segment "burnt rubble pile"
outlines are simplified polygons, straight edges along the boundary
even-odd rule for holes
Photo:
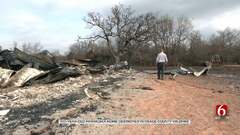
[[[29,133],[41,128],[38,124],[42,125],[41,122],[52,123],[48,125],[52,128],[48,128],[48,130],[42,132],[52,132],[57,133],[61,131],[59,127],[58,120],[64,118],[74,118],[87,112],[91,111],[98,112],[98,105],[99,101],[111,100],[111,94],[122,86],[124,85],[124,80],[135,79],[133,76],[135,72],[134,70],[128,70],[124,69],[116,72],[107,72],[104,74],[90,74],[82,75],[78,77],[70,78],[52,84],[40,85],[34,85],[30,87],[20,87],[12,91],[4,93],[0,97],[0,112],[5,113],[2,115],[0,115],[0,134],[10,133],[15,134],[23,133],[24,134]],[[68,110],[71,111],[71,115],[68,116]]]
[[[56,62],[50,53],[43,53],[35,55],[31,55],[23,52],[16,48],[13,51],[7,50],[0,51],[0,87],[1,91],[0,98],[0,134],[27,134],[36,133],[35,129],[40,129],[47,123],[53,123],[49,125],[54,133],[59,132],[53,130],[59,130],[57,120],[67,117],[64,114],[65,111],[75,109],[72,117],[92,110],[96,110],[97,106],[94,102],[98,103],[99,100],[106,100],[111,99],[110,94],[122,86],[123,86],[122,81],[133,78],[132,75],[136,72],[133,70],[128,68],[128,62],[120,62],[119,64],[108,66],[102,65],[96,61],[89,59],[75,59],[58,61]]]
[[[79,60],[75,59],[55,62],[54,58],[50,53],[45,51],[35,55],[31,55],[24,52],[16,48],[12,51],[8,50],[4,50],[0,52],[0,88],[11,87],[16,87],[27,86],[35,84],[45,84],[54,83],[65,79],[71,77],[77,77],[84,74],[94,74],[107,72],[107,70],[116,70],[128,67],[127,66],[127,62],[123,62],[119,64],[113,65],[109,67],[103,66],[105,65],[100,66],[96,66],[97,61],[86,59]]]

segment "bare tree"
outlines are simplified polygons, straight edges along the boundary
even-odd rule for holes
[[[177,19],[175,23],[174,30],[174,35],[172,41],[173,39],[172,48],[172,52],[173,54],[177,52],[175,51],[182,45],[186,44],[186,43],[189,38],[191,34],[192,30],[193,27],[191,22],[188,18],[184,17],[181,17],[177,18]]]
[[[160,49],[160,48],[164,48],[166,51],[171,46],[172,42],[173,35],[174,29],[173,30],[174,22],[174,18],[171,17],[167,15],[166,16],[156,17],[154,23],[154,28],[152,32],[152,40],[155,46],[156,52],[157,54]]]
[[[122,30],[120,35],[119,36],[120,44],[118,45],[122,54],[124,54],[127,58],[127,59],[129,63],[132,57],[132,56],[137,49],[145,46],[150,44],[147,43],[151,41],[151,34],[154,26],[152,25],[154,24],[153,22],[155,18],[152,13],[147,13],[149,14],[140,15],[132,19],[132,23],[131,23],[123,29]]]
[[[22,50],[27,53],[31,54],[35,54],[41,52],[43,50],[43,46],[39,43],[33,43],[27,42],[29,43],[24,43],[22,46]]]
[[[85,19],[85,22],[91,26],[91,28],[95,28],[98,30],[98,34],[92,35],[94,36],[87,38],[89,39],[93,39],[95,40],[100,39],[105,40],[108,47],[111,53],[114,58],[117,64],[120,60],[121,56],[125,54],[130,54],[129,50],[133,49],[132,47],[138,43],[146,42],[150,35],[149,36],[150,25],[153,24],[149,21],[152,19],[152,15],[148,14],[137,16],[136,16],[132,13],[134,13],[130,7],[126,7],[120,4],[115,6],[111,9],[111,14],[107,16],[104,16],[99,13],[89,13],[87,19]]]
[[[206,42],[202,39],[202,36],[200,32],[198,31],[193,31],[190,36],[189,42],[190,42],[189,44],[190,46],[188,50],[188,55],[186,55],[186,59],[185,59],[188,63],[189,64],[195,65],[199,65],[205,62],[206,61],[210,60],[209,51],[209,47]]]
[[[209,43],[211,46],[211,54],[214,55],[218,55],[223,58],[223,61],[229,63],[233,63],[235,60],[238,64],[240,61],[240,57],[239,53],[240,47],[240,31],[235,29],[226,28],[226,29],[222,31],[218,31],[217,34],[213,34],[210,39],[209,42]]]
[[[226,29],[222,31],[218,31],[217,34],[218,36],[216,37],[219,42],[222,42],[220,43],[224,49],[224,47],[229,47],[236,46],[240,44],[240,31],[235,29],[227,28]]]
[[[85,58],[89,56],[89,54],[93,54],[95,49],[94,50],[95,44],[93,41],[83,40],[85,41],[80,41],[75,43],[70,46],[68,56],[70,58]]]
[[[176,64],[178,61],[178,57],[180,53],[180,50],[184,48],[187,44],[189,38],[193,28],[191,22],[188,18],[184,17],[179,17],[175,19],[175,18],[168,16],[169,15],[159,17],[156,15],[155,14],[154,24],[154,28],[152,31],[152,35],[151,33],[152,40],[155,46],[155,53],[159,53],[158,52],[160,48],[164,48],[170,56],[171,61]]]
[[[55,57],[61,56],[61,54],[59,50],[58,49],[54,49],[56,50],[51,51],[51,54]]]
[[[98,13],[90,12],[92,13],[88,13],[88,18],[84,21],[92,28],[96,28],[98,30],[98,34],[93,35],[92,37],[88,37],[87,39],[91,39],[96,40],[101,39],[105,40],[109,49],[111,53],[115,59],[116,62],[118,62],[120,61],[119,56],[114,48],[113,44],[112,43],[112,38],[116,36],[114,32],[113,34],[114,24],[112,22],[113,18],[111,16],[105,17]],[[80,40],[85,38],[83,38],[79,37]]]

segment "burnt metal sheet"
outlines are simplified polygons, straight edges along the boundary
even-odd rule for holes
[[[81,75],[79,70],[77,68],[73,68],[65,67],[64,68],[60,67],[55,69],[54,69],[46,72],[35,77],[29,80],[25,85],[40,84],[45,84],[52,83],[63,80],[69,77],[76,77]]]
[[[31,66],[32,67],[41,70],[48,70],[53,69],[58,67],[49,56],[42,55],[38,57],[31,55],[28,54],[16,48],[15,47],[14,51],[8,50],[4,50],[0,52],[0,67],[17,71],[23,68],[25,65],[30,64]]]
[[[13,70],[18,70],[22,68],[26,63],[23,62],[18,59],[17,58],[16,54],[12,51],[8,50],[4,50],[0,52],[1,59],[0,66],[0,67]]]
[[[44,60],[39,58],[35,56],[33,56],[23,52],[20,50],[16,48],[15,47],[14,52],[16,56],[16,58],[25,63],[29,63],[32,64],[32,67],[37,69],[44,70],[48,70],[53,69],[58,67],[55,63],[47,62],[49,61],[44,61]]]
[[[18,87],[22,86],[29,80],[34,77],[43,73],[45,72],[32,68],[25,67],[15,73],[7,83],[7,86],[11,86]]]
[[[11,76],[14,72],[13,70],[5,69],[4,69],[0,67],[0,87],[5,87],[5,86],[8,82],[9,81]]]

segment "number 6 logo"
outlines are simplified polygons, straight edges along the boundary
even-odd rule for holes
[[[222,116],[222,117],[227,115],[228,107],[227,105],[217,105],[216,108],[216,115],[218,116]]]

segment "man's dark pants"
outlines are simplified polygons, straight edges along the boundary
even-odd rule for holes
[[[163,63],[157,63],[157,72],[158,70],[157,75],[158,79],[159,79],[163,80],[164,72],[165,64]]]

